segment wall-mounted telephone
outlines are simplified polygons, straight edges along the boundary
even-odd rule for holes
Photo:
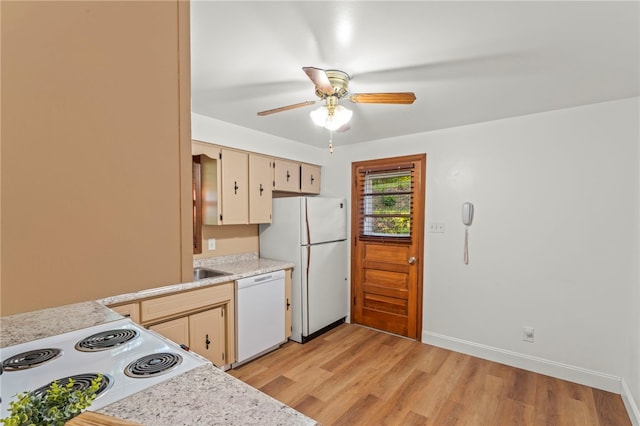
[[[462,218],[463,224],[467,226],[471,225],[473,220],[474,208],[473,204],[469,202],[465,202],[463,205],[462,210]]]
[[[464,264],[467,265],[469,261],[468,244],[468,226],[472,224],[474,212],[474,208],[473,204],[469,202],[465,202],[462,207],[462,220],[465,227],[464,253],[463,258]]]

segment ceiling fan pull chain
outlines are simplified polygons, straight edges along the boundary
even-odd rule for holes
[[[329,141],[329,148],[330,154],[333,154],[333,145],[332,140],[333,132],[331,129],[329,132],[330,136]]]

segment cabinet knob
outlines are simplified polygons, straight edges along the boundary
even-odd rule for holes
[[[264,189],[262,184],[260,184],[259,188],[259,192],[260,196],[262,196]]]
[[[209,349],[209,346],[211,342],[209,339],[209,337],[207,333],[206,335],[206,339],[205,341],[206,349]]]
[[[286,309],[288,310],[291,305],[291,302],[290,304],[288,297],[286,300]]]
[[[311,180],[311,184],[313,184],[314,180],[315,180],[313,175],[311,175],[310,182]]]
[[[237,184],[237,181],[234,181],[234,194],[237,194],[237,191],[239,188]]]
[[[286,178],[287,182],[289,181],[290,177],[291,176],[289,171],[287,169]]]

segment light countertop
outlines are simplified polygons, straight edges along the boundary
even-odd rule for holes
[[[193,263],[193,267],[204,267],[218,270],[230,274],[224,276],[171,285],[109,297],[97,301],[105,305],[115,305],[168,294],[188,290],[206,287],[220,284],[255,275],[261,274],[294,267],[293,263],[289,262],[269,259],[259,258],[256,253],[247,253],[249,254],[227,256],[223,257],[196,259]]]

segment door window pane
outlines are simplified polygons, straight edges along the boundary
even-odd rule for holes
[[[362,234],[366,236],[405,237],[410,237],[411,231],[411,197],[412,186],[410,169],[398,172],[376,173],[367,174],[364,181],[363,206],[364,220]]]

